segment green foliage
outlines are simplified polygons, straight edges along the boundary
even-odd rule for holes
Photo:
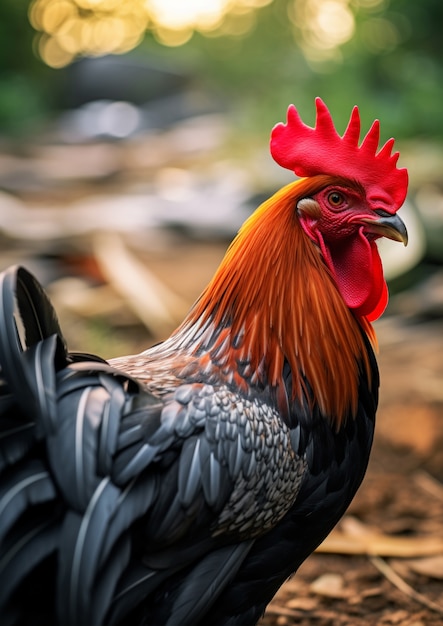
[[[34,32],[28,21],[29,0],[1,0],[0,5],[0,132],[17,135],[23,134],[34,128],[37,121],[41,119],[45,110],[49,107],[49,102],[45,102],[46,96],[50,88],[45,82],[48,71],[34,56],[32,46]]]
[[[39,88],[35,83],[33,79],[25,74],[15,74],[9,73],[5,76],[0,76],[0,129],[8,134],[16,136],[21,136],[34,129],[44,116],[44,112],[46,109],[44,100]]]
[[[255,28],[245,37],[206,38],[197,34],[179,50],[162,48],[148,35],[143,46],[150,54],[159,54],[172,62],[177,57],[195,71],[204,85],[210,87],[228,103],[243,128],[267,132],[270,126],[283,117],[290,102],[295,102],[305,120],[314,122],[313,98],[318,95],[326,101],[340,130],[344,130],[353,104],[359,104],[364,129],[378,116],[382,121],[382,134],[386,128],[397,137],[443,137],[443,117],[440,112],[443,95],[443,65],[441,61],[441,25],[443,21],[443,4],[438,0],[423,0],[419,3],[402,0],[389,0],[372,9],[364,9],[358,0],[353,2],[356,28],[353,38],[339,49],[338,59],[309,64],[300,50],[300,34],[289,21],[288,8],[295,0],[275,0],[271,4],[257,11]],[[382,29],[383,25],[391,26],[395,41],[390,46]],[[374,38],[373,46],[367,41],[371,33]]]

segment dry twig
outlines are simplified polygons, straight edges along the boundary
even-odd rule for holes
[[[295,618],[299,618],[304,614],[300,611],[291,609],[272,603],[266,608],[266,614],[270,614],[278,616],[290,617]]]
[[[403,593],[417,602],[431,610],[443,616],[443,606],[440,605],[430,600],[425,596],[417,591],[412,587],[398,574],[397,574],[385,560],[377,556],[368,556],[370,561],[379,571],[384,577]]]
[[[335,529],[315,551],[328,554],[359,555],[375,555],[387,557],[408,558],[441,554],[443,553],[443,538],[434,536],[412,537],[399,537],[387,535],[369,530],[367,533],[360,535],[352,535]]]
[[[427,472],[422,470],[415,473],[413,477],[415,483],[428,493],[443,502],[443,484],[436,479]]]

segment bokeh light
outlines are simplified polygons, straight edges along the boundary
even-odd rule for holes
[[[289,9],[289,16],[299,34],[299,44],[308,60],[325,60],[335,57],[340,46],[350,40],[354,33],[355,27],[354,15],[350,7],[351,0],[294,0]]]
[[[390,49],[398,43],[398,38],[395,26],[386,19],[371,17],[371,13],[375,13],[384,7],[385,0],[293,0],[288,7],[289,18],[295,28],[295,36],[298,43],[308,61],[317,62],[341,59],[340,47],[352,39],[356,31],[356,15],[361,10],[365,15],[365,29],[363,35],[362,42],[369,51],[376,53]]]
[[[155,23],[168,28],[176,29],[187,28],[191,27],[211,30],[217,27],[230,4],[230,0],[190,0],[183,2],[179,0],[150,0],[147,5]]]
[[[395,48],[401,39],[398,29],[392,22],[385,18],[378,17],[374,17],[364,22],[362,26],[362,30],[361,34],[362,38],[362,42],[369,51],[375,54],[386,52]]]
[[[30,7],[29,15],[32,26],[41,33],[38,39],[37,49],[42,59],[51,67],[61,67],[66,65],[79,55],[92,55],[112,53],[123,53],[135,47],[141,40],[149,23],[149,15],[144,0],[87,0],[34,0]]]
[[[124,53],[136,47],[149,30],[162,45],[177,46],[185,44],[198,31],[209,37],[220,36],[244,36],[251,31],[256,21],[256,10],[276,0],[124,0],[33,0],[29,9],[30,22],[37,32],[36,50],[44,62],[53,67],[63,67],[81,55],[87,56]],[[295,41],[308,61],[314,63],[342,59],[341,47],[353,38],[357,29],[357,18],[361,14],[361,42],[368,51],[375,54],[384,53],[396,47],[401,39],[397,26],[380,13],[386,8],[386,0],[288,0],[288,11],[289,23],[293,29]]]
[[[29,16],[32,26],[38,31],[36,48],[43,61],[50,66],[57,68],[65,66],[81,55],[100,55],[112,53],[117,54],[126,52],[136,47],[140,43],[147,29],[151,29],[155,37],[164,45],[177,46],[186,43],[196,30],[209,35],[219,34],[244,35],[255,21],[249,17],[259,7],[268,4],[273,0],[124,0],[33,0],[30,6]],[[223,28],[227,21],[229,28]]]

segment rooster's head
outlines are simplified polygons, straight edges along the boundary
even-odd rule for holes
[[[278,124],[273,130],[271,138],[271,153],[277,163],[295,172],[298,176],[318,179],[318,190],[297,202],[297,212],[304,231],[319,247],[327,264],[332,272],[346,304],[358,315],[373,320],[380,316],[387,304],[387,289],[375,239],[382,236],[407,243],[407,232],[404,223],[396,213],[405,200],[408,182],[407,169],[397,169],[398,152],[391,155],[394,140],[390,139],[379,151],[379,121],[375,121],[359,146],[360,120],[358,108],[354,108],[345,133],[341,136],[337,133],[326,105],[317,97],[316,104],[317,113],[316,126],[312,128],[304,124],[294,106],[288,108],[287,124]]]

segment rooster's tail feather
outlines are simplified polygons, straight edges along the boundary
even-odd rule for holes
[[[114,460],[128,447],[123,432],[128,428],[125,420],[146,407],[147,413],[158,405],[157,401],[135,381],[114,369],[97,357],[68,352],[54,309],[42,288],[34,277],[22,267],[13,267],[0,274],[0,579],[0,612],[10,625],[17,622],[78,624],[86,623],[102,624],[112,607],[114,611],[121,603],[113,597],[124,570],[127,578],[133,569],[131,535],[126,531],[148,510],[156,496],[156,483],[142,478]],[[143,443],[141,434],[140,441],[133,437],[131,441],[134,456]]]

